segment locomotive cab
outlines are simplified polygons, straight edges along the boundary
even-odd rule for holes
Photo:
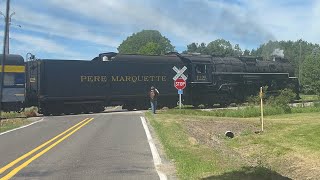
[[[197,63],[192,65],[192,72],[193,74],[192,79],[192,83],[212,83],[212,71],[211,64],[203,64]]]
[[[202,56],[197,55],[199,56],[188,56],[184,58],[187,58],[190,62],[191,66],[190,66],[192,70],[191,71],[192,75],[190,81],[190,83],[195,84],[211,84],[213,79],[212,80],[213,67],[212,69],[213,65],[210,56],[206,56],[200,55]]]

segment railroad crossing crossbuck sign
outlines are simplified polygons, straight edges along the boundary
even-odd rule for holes
[[[179,100],[179,107],[181,110],[182,102],[181,95],[183,94],[183,90],[186,86],[186,84],[187,76],[186,76],[183,74],[186,69],[187,71],[187,67],[185,65],[182,69],[178,69],[175,65],[172,69],[177,73],[173,78],[174,82],[174,85],[177,90],[178,88]]]
[[[182,69],[178,69],[175,65],[172,69],[177,73],[173,78],[174,82],[175,81],[180,77],[185,81],[187,80],[187,76],[186,76],[183,74],[186,69],[187,71],[187,67],[185,65]]]
[[[173,69],[177,74],[173,77],[174,83],[175,88],[179,90],[181,90],[185,88],[186,86],[186,84],[187,76],[186,76],[183,74],[186,69],[187,71],[187,67],[185,65],[182,69],[178,69],[175,65],[173,68]]]

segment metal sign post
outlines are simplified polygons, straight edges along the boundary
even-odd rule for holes
[[[182,102],[181,98],[181,94],[179,94],[179,109],[181,109],[182,105],[182,103],[181,100]]]
[[[182,105],[182,99],[181,95],[183,94],[183,90],[186,86],[187,75],[186,77],[183,73],[187,70],[187,68],[185,65],[182,69],[178,69],[175,65],[173,68],[173,69],[177,74],[173,77],[174,83],[175,88],[178,90],[179,98],[179,109],[181,109]]]
[[[182,105],[181,95],[183,94],[183,89],[179,89],[178,91],[179,97],[179,109],[181,109]]]

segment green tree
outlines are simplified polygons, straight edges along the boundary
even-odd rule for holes
[[[194,43],[194,42],[188,45],[187,46],[187,50],[182,53],[195,53],[208,54],[207,47],[205,43],[201,43],[199,46],[198,43]]]
[[[192,43],[188,45],[187,46],[187,50],[183,53],[194,53],[198,51],[198,44],[196,43]]]
[[[234,47],[234,56],[241,56],[243,53],[241,49],[239,44],[236,44]]]
[[[182,53],[200,53],[206,55],[225,56],[237,56],[242,55],[242,51],[239,45],[240,44],[236,44],[233,49],[233,45],[228,41],[223,39],[218,39],[211,42],[207,45],[205,43],[201,43],[200,45],[197,43],[192,43],[188,45],[187,46],[187,50]]]
[[[258,50],[252,49],[250,53],[251,56],[259,56],[259,53],[258,55],[257,51]]]
[[[313,54],[312,54],[308,56],[307,57],[303,63],[302,70],[302,83],[304,86],[304,90],[308,93],[314,93],[318,95],[320,95],[320,57],[319,53],[315,55]]]
[[[218,39],[211,42],[207,45],[207,49],[208,53],[209,54],[217,56],[233,56],[234,52],[232,45],[229,41],[222,39]]]
[[[174,51],[174,46],[172,46],[170,40],[168,39],[164,36],[162,36],[160,32],[155,30],[142,30],[141,32],[135,33],[122,42],[118,48],[119,53],[124,54],[154,54],[158,55],[168,53],[166,52]]]
[[[205,43],[201,43],[198,47],[197,52],[205,55],[208,55],[208,51],[207,47]]]
[[[161,54],[161,47],[156,43],[152,42],[148,42],[146,45],[141,47],[138,53],[140,54],[149,55],[157,55]]]
[[[249,56],[250,54],[250,52],[247,48],[243,53],[244,56]]]

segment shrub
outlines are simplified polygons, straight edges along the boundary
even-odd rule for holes
[[[259,95],[252,95],[247,98],[247,103],[248,101],[249,105],[258,105],[260,103],[260,99]]]
[[[291,109],[289,105],[289,103],[293,101],[296,95],[291,89],[282,89],[284,90],[280,90],[280,92],[278,96],[271,96],[266,100],[266,104],[270,106],[277,107],[279,107],[283,109],[285,113],[291,113]]]
[[[247,102],[251,105],[259,105],[260,103],[260,92],[255,95],[252,95],[247,98]],[[263,95],[262,97],[264,102],[270,95],[267,94],[268,86],[264,86],[262,87],[263,91]]]

